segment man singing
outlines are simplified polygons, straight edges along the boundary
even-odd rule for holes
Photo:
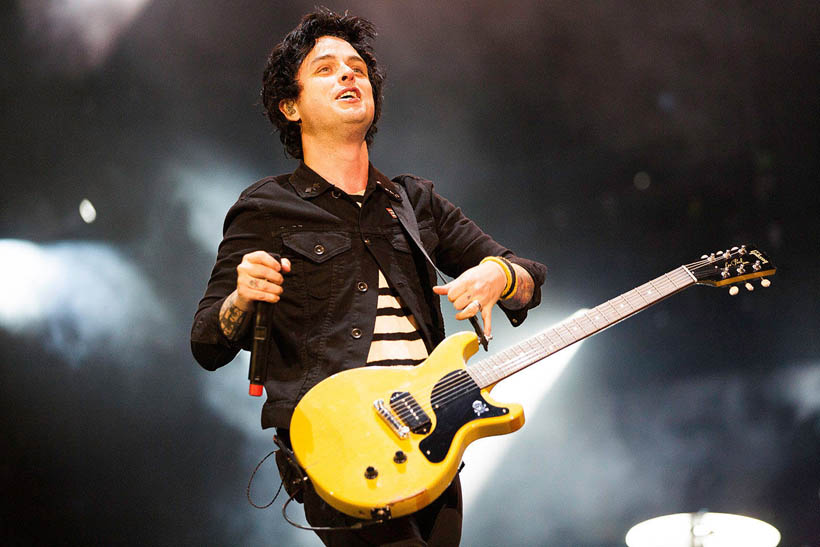
[[[460,320],[480,314],[487,334],[491,333],[493,308],[497,304],[516,327],[526,318],[528,309],[538,305],[546,270],[542,264],[518,257],[484,233],[455,206],[435,192],[431,182],[408,174],[389,179],[368,161],[381,110],[383,77],[370,44],[376,33],[369,20],[322,10],[307,15],[271,52],[265,72],[262,99],[267,116],[276,127],[287,153],[300,161],[293,173],[262,179],[245,190],[227,214],[216,263],[195,317],[191,339],[193,355],[204,368],[212,371],[231,361],[240,349],[250,349],[252,316],[257,302],[270,302],[271,343],[267,355],[266,400],[262,413],[262,428],[274,427],[286,443],[293,408],[310,388],[336,372],[365,365],[419,365],[445,336],[439,296],[446,296]],[[317,531],[325,545],[458,545],[461,533],[461,491],[458,475],[439,498],[416,513],[357,530]],[[307,483],[301,495],[309,524],[321,527],[346,527],[358,521],[328,506]],[[437,286],[435,273],[396,216],[396,207],[408,207],[416,219],[421,243],[436,266],[455,279]],[[283,458],[278,458],[281,474],[289,472]]]

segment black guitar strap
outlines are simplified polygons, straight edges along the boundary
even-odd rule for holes
[[[395,184],[399,191],[398,195],[377,182],[392,198],[399,205],[393,209],[400,223],[415,245],[425,258],[429,264],[433,267],[442,283],[447,282],[442,271],[437,267],[428,254],[421,242],[420,234],[416,217],[412,209],[411,203],[404,187],[398,183]],[[488,351],[488,340],[484,334],[483,329],[475,316],[471,316],[469,320],[477,335],[480,343],[484,350]]]

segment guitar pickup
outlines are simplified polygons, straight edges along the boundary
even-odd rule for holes
[[[383,399],[379,399],[374,401],[373,405],[377,413],[380,417],[397,436],[402,439],[405,439],[409,436],[410,428],[405,425],[402,425],[386,406]]]
[[[390,398],[390,406],[396,416],[415,434],[425,434],[430,431],[431,421],[429,417],[421,407],[415,398],[408,392],[394,392]]]

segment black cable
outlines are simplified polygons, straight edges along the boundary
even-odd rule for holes
[[[305,487],[303,486],[294,491],[286,502],[282,505],[282,514],[284,519],[290,524],[295,527],[303,530],[328,532],[343,531],[352,531],[359,530],[366,527],[384,523],[384,520],[380,520],[360,521],[348,526],[333,527],[329,526],[314,527],[302,525],[290,519],[287,514],[286,508],[299,492]]]
[[[267,504],[263,506],[257,505],[252,501],[250,492],[252,483],[257,472],[261,466],[271,455],[275,454],[276,451],[272,451],[264,457],[257,465],[250,477],[246,490],[246,496],[249,502],[254,508],[261,509],[265,509],[271,506],[274,502],[280,493],[283,486],[283,482],[280,482],[279,488],[271,501]]]

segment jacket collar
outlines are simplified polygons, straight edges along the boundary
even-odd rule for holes
[[[299,166],[290,176],[289,181],[299,196],[305,199],[313,198],[334,187],[304,163],[300,162]],[[375,168],[371,163],[369,167],[367,187],[365,193],[368,194],[374,189],[378,189],[387,193],[389,197],[395,201],[402,201],[401,197],[395,183]]]

